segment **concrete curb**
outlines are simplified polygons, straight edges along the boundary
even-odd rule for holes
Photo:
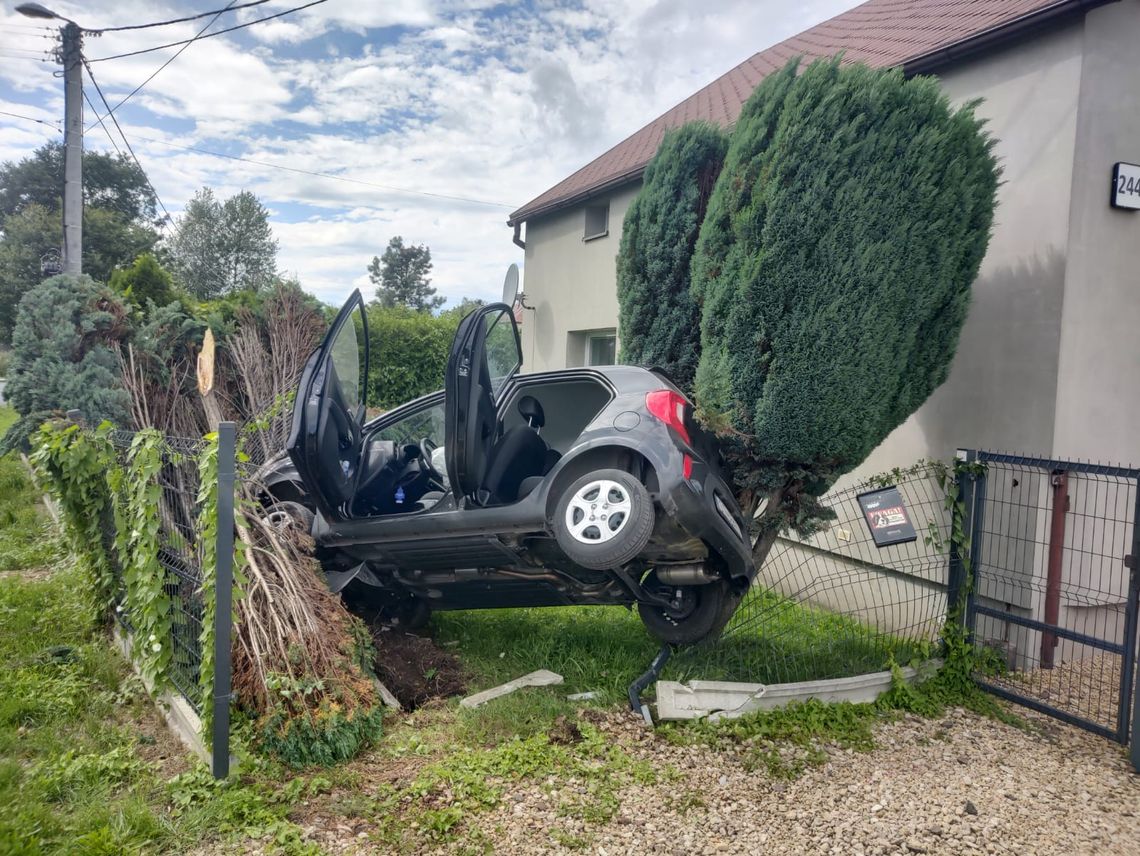
[[[711,721],[739,717],[748,713],[782,707],[792,702],[813,699],[829,702],[871,703],[891,687],[892,674],[889,670],[852,677],[781,684],[765,684],[694,680],[687,683],[659,680],[656,685],[658,719],[663,720],[689,720],[707,717]],[[909,683],[921,682],[935,673],[942,664],[942,660],[929,660],[916,668],[908,667],[901,669],[903,680]]]

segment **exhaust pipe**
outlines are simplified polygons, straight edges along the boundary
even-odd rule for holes
[[[663,583],[676,586],[703,585],[714,582],[718,578],[715,573],[708,570],[703,563],[691,563],[686,564],[655,566],[656,577]]]

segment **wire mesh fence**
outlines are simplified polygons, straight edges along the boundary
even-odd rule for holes
[[[789,536],[779,538],[721,638],[712,644],[678,652],[666,669],[667,677],[679,680],[700,679],[772,684],[843,677],[883,670],[893,661],[903,664],[930,653],[946,617],[949,562],[945,547],[949,539],[950,518],[938,477],[942,465],[924,463],[892,475],[890,482],[875,478],[831,493],[824,501],[836,517],[826,530],[808,538]],[[914,541],[880,548],[875,545],[857,497],[888,484],[896,484],[919,536]]]
[[[168,675],[173,685],[198,715],[203,713],[200,683],[203,607],[201,594],[204,554],[198,535],[199,529],[197,497],[199,484],[198,457],[205,445],[202,440],[164,436],[161,448],[162,465],[159,471],[159,546],[158,559],[166,574],[164,592],[171,600],[172,627],[170,640],[159,640],[171,646],[172,660]],[[132,432],[116,431],[111,438],[122,466],[126,465],[127,455],[135,436]],[[126,631],[133,632],[130,613],[126,605],[121,566],[118,574],[120,593],[116,616]],[[110,541],[114,542],[114,520],[104,522],[111,526]]]
[[[973,524],[975,591],[969,617],[976,641],[998,653],[1006,671],[984,680],[990,690],[1126,744],[1128,738],[1136,659],[1137,579],[1127,566],[1127,555],[1137,556],[1140,470],[982,452],[976,458],[986,465],[976,490],[978,496]]]

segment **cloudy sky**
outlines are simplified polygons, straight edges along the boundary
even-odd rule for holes
[[[366,266],[394,234],[431,247],[435,284],[451,303],[464,296],[491,298],[499,293],[506,266],[523,260],[505,223],[508,214],[754,52],[852,6],[857,0],[721,0],[715,4],[697,0],[331,0],[290,15],[193,44],[115,113],[167,210],[176,217],[194,191],[207,184],[223,196],[250,189],[266,204],[280,245],[279,264],[323,300],[338,304],[353,287],[369,288]],[[57,134],[63,111],[62,82],[44,57],[58,30],[51,23],[18,16],[6,0],[0,20],[0,161],[22,158]],[[194,37],[210,18],[187,23],[86,37],[84,52],[105,95],[114,106],[179,48],[98,62],[106,57]],[[45,0],[42,4],[90,29],[155,22],[221,8],[227,1]],[[207,33],[302,5],[309,0],[271,0],[263,5],[222,15]],[[108,136],[96,123],[85,137],[88,149],[110,149]],[[331,174],[340,180],[287,171],[281,167]],[[102,106],[89,80],[84,84],[101,113]],[[42,119],[48,126],[2,113]]]

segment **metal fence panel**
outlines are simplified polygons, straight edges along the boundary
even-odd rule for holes
[[[983,686],[999,695],[1126,744],[1129,740],[1136,657],[1137,579],[1125,565],[1128,554],[1135,555],[1140,517],[1140,470],[1092,464],[983,452],[975,454],[985,466],[984,492],[973,521],[975,586],[968,619],[976,642],[999,652],[1009,671],[999,676],[979,679]]]
[[[833,491],[823,501],[837,517],[824,531],[805,539],[788,534],[778,540],[760,569],[753,585],[719,641],[676,653],[668,669],[670,678],[735,680],[753,683],[780,683],[851,676],[885,669],[892,657],[901,665],[934,649],[947,613],[949,514],[945,507],[945,493],[937,480],[938,464],[924,464],[900,474],[889,483],[897,485],[919,537],[913,542],[877,548],[856,497],[884,485],[882,478]]]

